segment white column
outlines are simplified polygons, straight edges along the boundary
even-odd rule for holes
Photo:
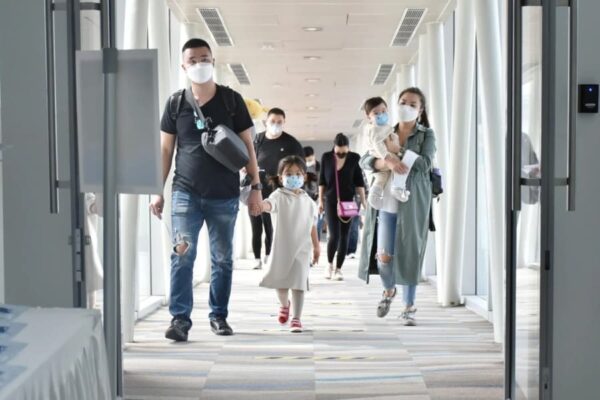
[[[437,165],[446,175],[448,170],[449,148],[446,72],[446,65],[444,47],[444,38],[443,25],[439,23],[429,23],[427,27],[427,41],[429,52],[427,56],[429,67],[429,93],[428,98],[430,106],[430,123],[436,135],[437,151]],[[446,273],[445,251],[446,239],[445,235],[447,202],[446,196],[442,196],[439,201],[434,201],[434,212],[437,230],[435,234],[438,294],[438,299],[441,303],[444,296]]]
[[[400,67],[400,71],[398,75],[398,87],[400,92],[408,87],[412,87],[416,85],[415,72],[415,64],[402,64]]]
[[[484,141],[485,174],[488,185],[488,216],[490,230],[489,234],[491,291],[495,341],[503,342],[504,324],[504,283],[503,279],[504,263],[505,223],[504,219],[505,159],[505,126],[503,100],[503,79],[501,71],[502,64],[499,19],[497,3],[486,0],[474,0],[475,9],[479,64],[480,66],[482,92],[480,96],[482,100]]]
[[[461,301],[462,269],[464,262],[464,250],[467,208],[468,173],[472,120],[475,52],[475,22],[470,0],[458,0],[456,11],[456,45],[454,57],[454,68],[451,125],[451,147],[449,161],[449,168],[447,172],[449,188],[447,198],[449,212],[447,216],[446,233],[447,244],[445,250],[444,265],[446,269],[442,305],[447,306],[458,305]]]
[[[172,93],[170,81],[170,71],[171,67],[169,45],[169,15],[167,6],[165,0],[154,0],[149,2],[148,23],[148,41],[149,47],[157,49],[158,55],[159,91],[160,95],[159,102],[161,109],[165,106],[167,100]],[[166,200],[164,205],[162,222],[153,217],[151,221],[153,232],[160,234],[162,246],[159,253],[161,254],[162,273],[161,277],[153,276],[153,281],[162,278],[162,282],[155,286],[162,287],[162,293],[165,297],[169,294],[171,242],[171,238],[169,232],[171,225],[170,217],[171,213],[171,185],[172,177],[171,175],[164,187],[163,194]]]
[[[133,340],[135,317],[135,308],[138,295],[136,288],[137,252],[137,244],[138,207],[140,206],[139,195],[120,195],[120,234],[121,302],[123,342],[129,342]],[[147,47],[148,9],[148,0],[127,0],[125,8],[124,35],[124,49],[139,49]],[[146,201],[143,206],[147,206]]]
[[[430,47],[429,49],[428,39],[429,33],[427,32],[419,35],[419,40],[417,68],[417,74],[416,79],[417,85],[423,92],[429,98],[429,68],[430,62],[429,57]]]

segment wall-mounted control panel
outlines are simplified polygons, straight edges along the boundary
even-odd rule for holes
[[[578,109],[580,113],[598,113],[599,85],[597,84],[579,84],[579,107]]]

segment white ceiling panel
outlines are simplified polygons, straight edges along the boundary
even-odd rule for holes
[[[233,40],[234,47],[219,47],[210,37],[205,37],[211,44],[218,65],[243,64],[250,78],[250,85],[239,85],[228,67],[219,70],[227,75],[223,80],[231,84],[245,97],[259,98],[266,107],[282,107],[287,113],[287,130],[302,140],[332,140],[337,132],[357,133],[363,116],[360,107],[367,97],[384,94],[400,65],[411,60],[417,49],[416,36],[404,47],[389,47],[407,8],[423,8],[427,10],[416,34],[422,32],[426,23],[445,18],[454,0],[257,0],[167,0],[168,5],[178,20],[196,24],[200,33],[207,30],[197,8],[216,8]],[[385,85],[373,86],[372,82],[381,64],[393,64],[394,68]],[[303,27],[320,27],[320,32],[305,32]],[[308,60],[308,56],[318,56],[319,60]],[[315,83],[307,82],[311,78],[320,79]]]

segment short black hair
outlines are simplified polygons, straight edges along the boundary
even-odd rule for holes
[[[204,40],[199,38],[192,38],[187,41],[184,45],[182,49],[182,54],[186,50],[191,48],[195,48],[206,47],[211,53],[212,55],[212,50],[210,46],[207,41]]]
[[[334,141],[334,145],[340,147],[349,146],[349,138],[344,134],[340,132],[335,137]]]
[[[280,108],[274,107],[269,110],[267,114],[267,118],[272,114],[283,116],[284,120],[286,117],[285,112]]]
[[[314,151],[313,147],[309,146],[307,146],[303,148],[303,150],[305,157],[309,157],[314,155]]]

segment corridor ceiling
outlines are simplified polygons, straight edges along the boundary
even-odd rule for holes
[[[444,21],[453,9],[453,0],[343,0],[337,1],[297,0],[166,0],[178,20],[193,24],[193,33],[209,40],[221,72],[220,82],[235,87],[245,97],[258,99],[267,107],[281,107],[288,113],[286,130],[302,140],[331,140],[338,131],[352,134],[358,132],[358,121],[364,117],[360,107],[367,97],[383,94],[394,80],[401,64],[412,62],[418,47],[418,34],[425,31],[427,22]],[[390,47],[407,8],[426,9],[415,34],[406,47]],[[218,46],[213,39],[200,12],[201,8],[217,8],[234,46]],[[226,64],[243,64],[250,80],[250,85],[241,85]],[[372,85],[380,64],[393,64],[394,68],[383,85]],[[319,28],[316,32],[307,31],[306,28]]]

